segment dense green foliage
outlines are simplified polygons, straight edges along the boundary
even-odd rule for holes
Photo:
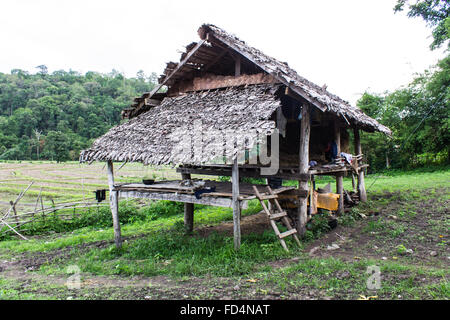
[[[128,79],[115,70],[108,74],[102,74],[94,72],[87,72],[84,76],[74,71],[56,71],[50,74],[47,71],[47,66],[38,66],[39,72],[32,74],[18,69],[12,70],[10,74],[0,73],[0,159],[42,159],[62,161],[71,159],[77,161],[80,150],[90,145],[93,139],[103,134],[111,127],[120,123],[120,111],[129,106],[134,98],[153,88],[156,76],[146,77],[143,72],[138,72],[137,77]]]
[[[357,104],[363,111],[389,127],[393,132],[393,137],[389,138],[381,134],[375,134],[363,133],[362,138],[363,150],[372,169],[382,169],[389,165],[394,168],[405,168],[431,164],[450,163],[450,57],[448,56],[438,63],[434,70],[428,71],[418,77],[407,87],[382,95],[365,93]]]
[[[433,28],[432,32],[433,40],[432,44],[430,46],[431,49],[435,49],[441,46],[447,40],[450,38],[450,20],[449,16],[450,12],[450,2],[447,0],[422,0],[420,1],[416,1],[412,4],[408,4],[408,17],[420,17],[424,19],[429,26]],[[403,11],[404,7],[410,1],[404,0],[397,0],[397,4],[394,8],[395,12]]]
[[[392,139],[381,134],[362,133],[362,148],[372,171],[387,168],[408,168],[433,164],[450,164],[450,56],[446,55],[437,65],[418,76],[406,87],[383,95],[366,93],[361,97],[357,104],[364,112],[390,128],[393,132]],[[418,2],[409,5],[408,17],[422,17],[433,29],[434,40],[431,49],[437,48],[449,39],[450,21],[448,17],[450,6],[448,1],[427,0]],[[400,12],[408,1],[399,0],[394,10]]]

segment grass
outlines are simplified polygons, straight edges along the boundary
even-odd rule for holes
[[[359,233],[383,244],[377,252],[389,257],[389,262],[364,257],[367,248],[361,248],[361,258],[353,261],[340,258],[325,257],[311,258],[305,249],[311,242],[324,236],[329,230],[326,217],[315,215],[308,227],[307,237],[300,249],[289,239],[290,253],[284,252],[273,232],[269,230],[260,234],[243,234],[241,251],[234,251],[232,236],[215,232],[206,237],[194,232],[193,236],[185,236],[183,228],[183,204],[161,201],[139,206],[136,201],[121,201],[119,214],[125,241],[121,250],[114,248],[109,207],[83,212],[80,218],[65,222],[48,221],[35,224],[29,231],[31,239],[25,242],[12,237],[0,241],[0,260],[31,258],[43,255],[44,261],[34,273],[41,276],[64,276],[68,265],[78,265],[84,275],[115,277],[143,276],[148,277],[163,276],[182,282],[186,279],[199,278],[203,281],[210,279],[223,279],[232,283],[242,283],[243,279],[257,279],[256,284],[244,282],[241,294],[251,298],[261,298],[273,292],[281,292],[281,297],[291,298],[309,296],[355,299],[362,295],[376,295],[388,299],[406,298],[415,299],[449,299],[448,268],[441,264],[422,266],[405,251],[418,242],[428,246],[431,240],[439,252],[445,253],[448,247],[447,239],[450,222],[447,217],[449,196],[448,190],[450,178],[450,170],[387,174],[378,177],[367,176],[366,186],[375,182],[368,191],[369,201],[354,208],[349,213],[339,217],[340,226],[351,228],[360,226]],[[63,288],[54,288],[56,295],[45,284],[33,282],[34,289],[24,291],[10,279],[0,277],[0,299],[17,299],[60,298],[64,295]],[[216,225],[232,220],[232,209],[195,205],[195,227]],[[35,177],[40,165],[35,163],[7,163],[8,167],[0,167],[0,179],[4,178],[6,171],[22,172],[21,179],[25,176]],[[366,288],[367,267],[372,265],[380,266],[383,286],[374,293]],[[47,171],[69,179],[75,163],[63,168],[59,165],[43,163]],[[416,203],[425,203],[433,199],[433,214],[428,217],[422,229],[413,224],[427,212]],[[58,186],[66,198],[84,196],[65,186],[77,183],[64,179]],[[258,201],[251,201],[242,216],[255,214],[261,210]],[[86,179],[86,187],[98,187],[102,182],[92,171],[93,179]],[[136,167],[130,167],[121,179],[126,180],[138,175]],[[361,221],[360,214],[369,215],[374,212],[382,214],[374,218]],[[317,179],[317,186],[322,187],[333,179]],[[215,297],[213,293],[205,291],[198,296],[206,298]],[[343,186],[351,190],[351,180],[346,178]],[[283,263],[280,267],[273,267],[277,262]],[[391,256],[399,256],[398,260],[392,260]]]
[[[432,270],[414,266],[406,266],[398,263],[374,261],[366,259],[351,263],[332,258],[325,259],[305,259],[300,262],[285,268],[276,270],[270,273],[263,273],[259,275],[266,285],[275,286],[280,292],[291,292],[299,289],[306,292],[322,291],[326,295],[354,299],[360,295],[367,296],[382,296],[386,299],[421,299],[425,298],[432,299],[446,299],[450,298],[449,283],[444,279],[448,272],[442,269]],[[377,290],[367,290],[367,271],[369,266],[376,266],[380,267],[381,287]],[[424,285],[418,285],[422,278],[426,276],[429,282]],[[399,280],[399,275],[404,276]]]
[[[150,236],[125,243],[119,251],[113,245],[105,249],[93,249],[84,254],[75,255],[73,259],[67,260],[63,264],[59,263],[41,268],[43,272],[60,273],[64,271],[66,266],[74,264],[82,266],[82,272],[100,275],[122,275],[131,276],[136,275],[153,276],[160,275],[183,276],[201,276],[208,275],[224,277],[228,276],[247,275],[262,262],[289,257],[295,254],[296,250],[287,253],[277,244],[275,235],[271,232],[266,232],[261,235],[249,235],[242,238],[241,250],[238,252],[234,251],[232,238],[217,234],[213,234],[206,238],[185,236],[180,232],[157,231]],[[291,247],[295,248],[294,244],[290,243]]]

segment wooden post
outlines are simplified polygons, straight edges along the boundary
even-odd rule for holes
[[[302,114],[301,123],[300,139],[299,154],[299,174],[307,174],[309,170],[309,151],[310,129],[310,106],[305,103],[302,107],[301,116]],[[306,232],[307,214],[307,197],[299,196],[299,203],[297,217],[297,231],[299,236],[303,237]],[[308,191],[308,181],[299,181],[299,191]]]
[[[118,208],[118,192],[113,190],[114,188],[114,179],[113,164],[110,159],[107,163],[107,167],[108,177],[110,205],[112,215],[114,232],[114,237],[115,243],[117,248],[121,248],[122,244],[121,235],[121,230],[119,221]]]
[[[353,192],[356,192],[356,186],[355,175],[352,171],[352,188]]]
[[[337,212],[338,214],[342,214],[344,211],[344,198],[343,179],[343,175],[345,175],[341,172],[337,172],[339,173],[336,173],[336,193],[339,194],[338,204],[338,208]]]
[[[236,55],[235,60],[235,76],[240,76],[241,72],[241,59],[239,55]]]
[[[338,214],[342,214],[344,211],[344,204],[343,183],[343,173],[340,172],[335,175],[336,177],[336,193],[340,195],[339,200],[338,199],[339,204],[337,212]],[[337,148],[337,155],[339,158],[341,151],[341,129],[338,122],[336,120],[334,123],[334,138]]]
[[[232,175],[231,179],[232,183],[232,192],[233,214],[233,226],[234,242],[234,246],[235,250],[239,250],[241,243],[241,234],[240,221],[241,215],[240,211],[239,190],[239,171],[238,164],[237,155],[233,162],[232,171]],[[235,77],[240,76],[241,72],[241,59],[239,55],[234,56],[235,62]]]
[[[240,211],[239,190],[239,172],[237,158],[233,161],[232,174],[232,192],[233,214],[233,222],[234,242],[234,246],[235,250],[240,250],[241,239],[240,216]]]
[[[341,129],[338,122],[336,120],[334,123],[334,139],[337,146],[337,157],[341,156],[340,155],[341,149],[341,134],[340,134]]]
[[[194,204],[192,203],[184,203],[184,218],[185,232],[188,234],[192,233],[193,229],[194,219]],[[187,179],[191,179],[191,175],[183,172],[182,177],[183,180]]]
[[[357,188],[359,196],[361,202],[366,202],[367,200],[367,196],[365,188],[364,173],[363,169],[359,169],[358,171]],[[355,151],[356,155],[362,154],[362,152],[360,140],[360,136],[358,128],[354,128],[354,137]],[[358,161],[358,165],[361,164],[362,160]]]
[[[19,220],[17,216],[16,207],[15,209],[15,204],[11,199],[10,204],[11,206],[15,217],[16,223],[16,225],[19,225]]]

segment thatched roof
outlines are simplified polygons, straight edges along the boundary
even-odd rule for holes
[[[229,55],[223,55],[225,49],[241,55],[246,59],[248,69],[252,68],[266,72],[291,89],[300,96],[324,112],[330,112],[342,118],[351,126],[356,126],[363,130],[370,132],[378,131],[391,136],[391,130],[365,114],[358,108],[321,87],[302,77],[285,62],[281,62],[274,58],[268,56],[259,50],[250,46],[235,36],[212,24],[204,24],[199,28],[198,33],[204,44],[196,50],[185,64],[168,62],[163,74],[159,79],[160,83],[170,86],[182,79],[192,77],[197,72],[210,67],[217,57],[221,57],[221,64],[215,68],[222,72],[228,69],[234,70],[233,66],[234,62]],[[156,98],[156,94],[144,93],[141,98],[135,98],[135,103],[126,111],[125,116],[130,118],[148,110],[148,106],[143,103],[146,98]],[[180,61],[184,60],[195,48],[198,43],[191,43],[186,48],[186,52],[182,53]]]
[[[308,102],[322,111],[334,114],[350,125],[370,132],[377,131],[390,135],[391,130],[365,114],[359,109],[299,75],[285,63],[270,57],[214,25],[206,24],[201,26],[198,32],[201,39],[198,43],[191,43],[182,55],[179,63],[169,62],[163,74],[159,79],[159,85],[153,91],[135,99],[130,108],[123,111],[123,116],[131,120],[113,128],[94,142],[91,148],[81,152],[80,161],[106,160],[121,161],[136,161],[154,165],[167,164],[191,164],[206,163],[222,155],[212,154],[199,156],[193,151],[194,157],[184,154],[180,157],[180,150],[187,145],[186,138],[193,138],[200,131],[193,127],[194,120],[200,120],[203,127],[208,129],[203,139],[203,148],[212,147],[225,142],[215,140],[210,128],[225,132],[232,131],[237,132],[237,136],[244,136],[245,131],[254,129],[263,134],[270,134],[275,126],[275,121],[269,119],[280,104],[275,95],[278,89],[291,91],[299,100]],[[196,76],[207,80],[208,73],[223,78],[219,81],[234,83],[230,87],[218,89],[213,88],[205,91],[196,91]],[[255,141],[251,141],[246,147],[238,146],[228,149],[227,158],[234,158],[237,153],[250,148]],[[241,59],[242,80],[234,77],[235,58]],[[165,84],[169,90],[164,93],[157,92]],[[239,80],[247,81],[243,87]]]
[[[217,138],[217,129],[222,133],[233,132],[241,136],[253,130],[262,136],[270,134],[275,127],[275,121],[269,119],[273,113],[280,105],[280,101],[276,99],[275,93],[279,88],[280,84],[261,84],[228,88],[202,92],[192,92],[176,97],[166,97],[161,104],[119,126],[113,128],[95,141],[90,149],[82,151],[80,155],[80,161],[105,160],[137,162],[154,165],[169,164],[192,164],[205,163],[222,155],[202,153],[182,154],[181,149],[185,147],[184,142],[189,142],[189,138],[196,139],[195,135],[201,133],[194,127],[197,120],[202,124],[203,140],[203,148],[212,147],[217,143],[228,143]],[[234,146],[224,156],[234,158],[238,151],[242,151],[242,147]],[[251,148],[257,139],[245,147]]]
[[[206,38],[207,34],[220,41],[236,51],[285,84],[323,111],[328,111],[347,118],[347,121],[358,126],[367,131],[379,131],[391,136],[391,130],[365,114],[358,108],[351,105],[348,102],[329,92],[324,88],[317,85],[299,75],[296,71],[289,67],[287,63],[284,63],[266,55],[259,50],[248,45],[243,41],[219,28],[210,24],[204,24],[199,30],[199,34],[202,39]]]

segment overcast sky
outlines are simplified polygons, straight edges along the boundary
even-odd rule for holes
[[[207,1],[185,0],[158,1],[68,0],[1,0],[0,5],[0,72],[9,73],[11,69],[18,68],[34,73],[37,65],[46,64],[50,72],[61,69],[65,70],[110,72],[113,68],[132,78],[140,68],[147,74],[154,72],[161,74],[167,61],[179,61],[180,51],[192,41],[198,41],[197,30],[202,23],[212,23],[236,35],[247,43],[280,60],[285,61],[301,75],[321,86],[326,83],[329,91],[353,103],[366,91],[382,93],[386,90],[391,91],[409,82],[415,73],[423,71],[443,57],[443,50],[429,51],[431,31],[420,18],[407,18],[405,13],[393,14],[394,0],[324,0],[316,1],[306,0],[288,1],[280,0],[260,1],[240,0]]]

